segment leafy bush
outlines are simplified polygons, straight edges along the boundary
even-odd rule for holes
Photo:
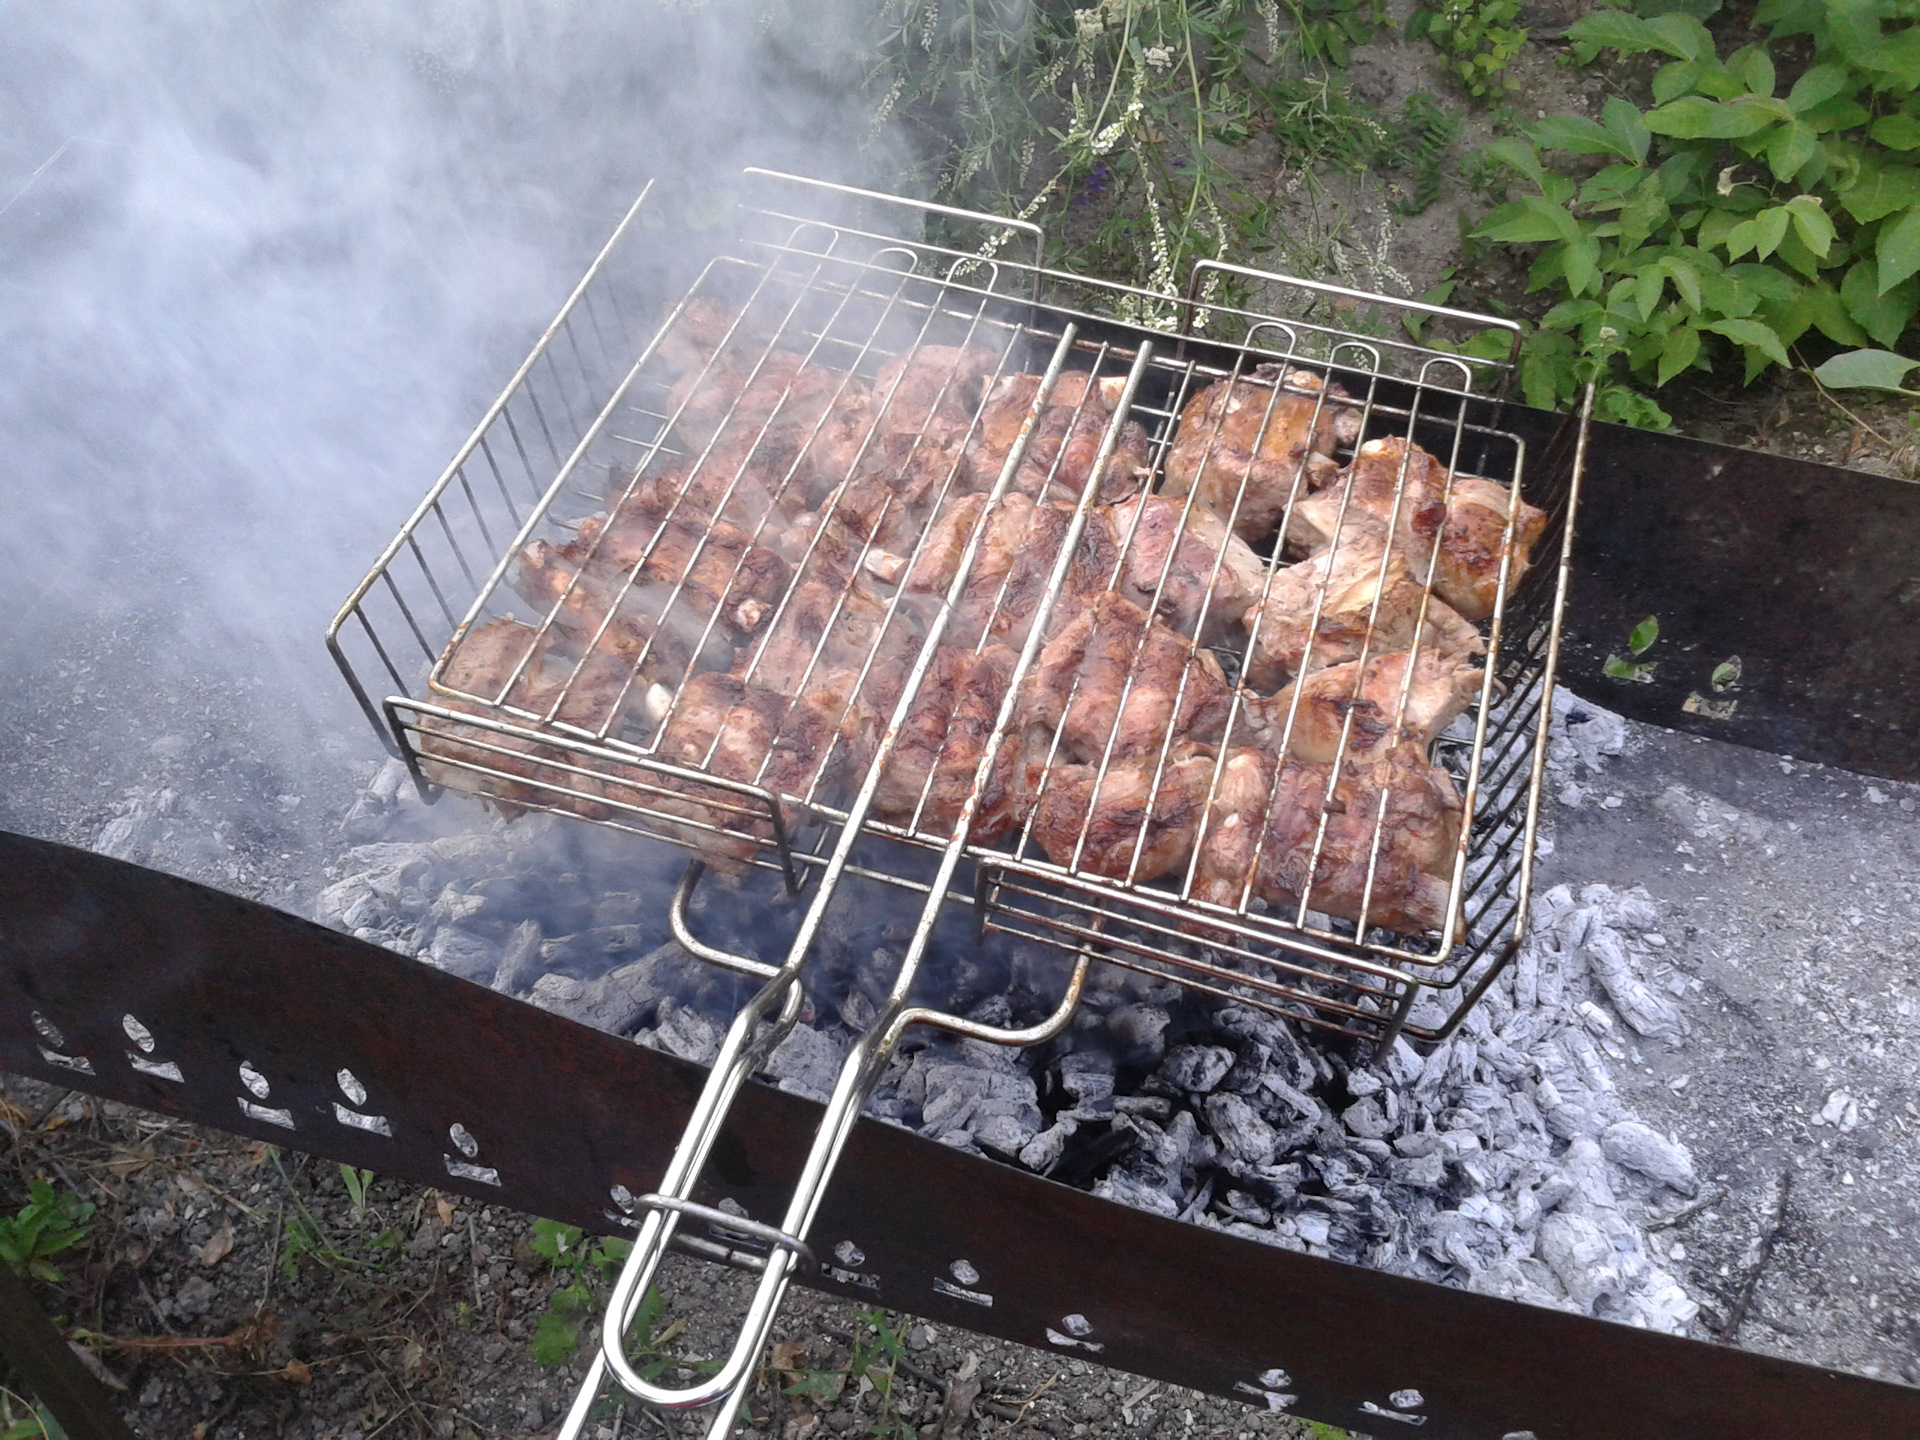
[[[1442,0],[1436,9],[1416,8],[1407,24],[1406,35],[1410,40],[1425,36],[1441,53],[1449,68],[1475,97],[1486,98],[1520,88],[1506,71],[1527,40],[1528,32],[1516,26],[1522,0]]]
[[[1599,120],[1560,114],[1488,150],[1536,192],[1492,210],[1475,233],[1492,240],[1541,246],[1528,286],[1563,293],[1525,345],[1520,376],[1529,403],[1556,408],[1571,401],[1589,378],[1598,380],[1597,412],[1607,418],[1663,428],[1671,419],[1640,387],[1658,388],[1691,370],[1711,371],[1722,358],[1739,356],[1748,383],[1771,367],[1792,367],[1789,348],[1811,330],[1837,346],[1897,345],[1920,306],[1920,167],[1908,161],[1920,142],[1920,35],[1909,0],[1761,0],[1753,22],[1770,44],[1746,44],[1721,57],[1701,20],[1679,12],[1647,18],[1613,9],[1584,16],[1568,33],[1583,64],[1603,50],[1667,57],[1652,76],[1653,109],[1610,98]],[[1607,163],[1581,181],[1546,168],[1543,151],[1600,157]],[[1808,61],[1788,83],[1779,75],[1773,55],[1809,52]]]
[[[529,1248],[548,1261],[557,1275],[567,1281],[551,1294],[547,1308],[539,1317],[530,1350],[537,1364],[558,1365],[566,1363],[579,1349],[582,1327],[592,1322],[606,1288],[616,1278],[631,1249],[631,1243],[619,1238],[589,1239],[579,1227],[547,1219],[534,1220]],[[652,1327],[660,1312],[660,1300],[651,1291],[647,1297],[641,1329],[645,1346],[653,1343]]]
[[[64,1274],[51,1263],[53,1259],[85,1243],[91,1233],[95,1206],[68,1192],[58,1191],[42,1180],[29,1182],[29,1202],[12,1218],[0,1218],[0,1261],[18,1274],[56,1284],[64,1283]]]

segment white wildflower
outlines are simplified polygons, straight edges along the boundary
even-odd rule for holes
[[[1281,53],[1280,22],[1278,0],[1260,0],[1257,8],[1264,23],[1267,45],[1267,54],[1270,62],[1277,58]]]
[[[1097,8],[1078,9],[1073,12],[1077,39],[1084,43],[1098,39],[1104,33],[1105,25],[1101,10]]]
[[[1142,53],[1147,65],[1157,71],[1165,71],[1171,69],[1174,63],[1175,55],[1174,48],[1168,44],[1144,48]]]
[[[930,53],[937,34],[941,8],[940,0],[932,0],[928,7],[920,38],[923,49]]]

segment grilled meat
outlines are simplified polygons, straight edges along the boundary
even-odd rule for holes
[[[694,457],[710,463],[723,454],[722,474],[752,462],[773,476],[794,473],[794,489],[811,500],[848,474],[874,423],[867,383],[852,374],[811,364],[795,352],[775,350],[721,355],[709,369],[686,374],[671,390],[668,405],[678,434]]]
[[[1293,676],[1359,659],[1372,631],[1371,650],[1377,654],[1411,647],[1418,626],[1423,646],[1431,646],[1442,661],[1456,664],[1486,651],[1479,633],[1441,600],[1427,597],[1399,548],[1388,550],[1381,537],[1361,535],[1317,556],[1277,571],[1262,604],[1248,610],[1243,623],[1254,633],[1246,668],[1247,683],[1263,691],[1274,689]]]
[[[641,668],[647,678],[674,681],[701,655],[703,664],[725,666],[727,645],[753,632],[787,586],[789,571],[774,551],[752,544],[740,529],[723,521],[661,520],[641,503],[631,503],[610,517],[594,516],[580,522],[575,540],[560,548],[539,540],[524,546],[513,574],[514,589],[545,613],[576,650],[595,650]]]
[[[1123,596],[1106,591],[1073,618],[1041,651],[1025,682],[1022,703],[1026,719],[1059,735],[1062,748],[1070,758],[1092,764],[1160,754],[1164,745],[1217,740],[1231,706],[1231,695],[1216,657],[1163,626]]]
[[[920,631],[905,606],[889,619],[888,598],[863,574],[846,581],[836,576],[807,573],[784,598],[762,634],[741,647],[733,668],[738,677],[775,692],[796,696],[817,689],[832,672],[850,670],[857,675],[865,665],[889,666],[918,653]]]
[[[1443,928],[1453,861],[1460,835],[1463,806],[1448,774],[1430,765],[1415,747],[1401,744],[1367,765],[1342,764],[1336,778],[1329,766],[1291,760],[1281,762],[1261,750],[1235,750],[1225,760],[1196,867],[1193,898],[1236,908],[1247,893],[1290,911],[1304,903],[1310,911],[1364,923],[1406,933],[1427,932]]]
[[[1096,764],[1058,766],[1045,780],[1032,825],[1032,837],[1052,862],[1087,873],[1136,882],[1156,880],[1181,868],[1191,855],[1195,835],[1207,808],[1207,789],[1215,765],[1211,754],[1191,745],[1173,752],[1161,768],[1157,754],[1112,762],[1103,778]]]
[[[631,667],[598,655],[576,665],[553,655],[538,630],[505,617],[473,629],[450,650],[434,699],[449,708],[477,715],[493,715],[496,703],[510,709],[502,718],[520,723],[553,721],[597,733],[618,733],[626,710],[635,698]],[[557,745],[428,715],[417,721],[423,773],[434,783],[488,794],[507,814],[537,803],[599,820],[609,813],[598,801],[603,792],[595,779],[560,767],[581,765],[580,759]]]
[[[944,443],[961,440],[968,431],[988,380],[999,368],[1000,354],[981,346],[921,345],[883,364],[874,379],[872,393],[881,431],[930,437]]]
[[[1205,505],[1146,494],[1093,512],[1082,547],[1096,566],[1106,556],[1095,537],[1103,531],[1116,555],[1124,545],[1125,566],[1120,575],[1121,592],[1179,633],[1211,643],[1219,639],[1260,597],[1268,566]]]
[[[823,689],[795,698],[747,683],[732,675],[709,672],[692,677],[675,697],[653,752],[663,762],[761,788],[791,803],[805,804],[815,794],[831,790],[845,769],[846,747],[838,744],[849,705],[846,695]],[[753,796],[635,767],[613,771],[628,782],[609,781],[606,795],[693,822],[675,829],[677,837],[696,848],[721,870],[736,871],[774,834],[769,809]],[[790,829],[805,815],[786,816]]]
[[[1093,467],[1124,383],[1122,376],[1094,381],[1089,372],[1071,371],[1059,375],[1010,483],[1010,492],[1074,506],[1093,476]],[[996,484],[1038,394],[1043,376],[1024,372],[1002,375],[990,388],[975,431],[966,449],[972,487],[987,492]],[[1123,427],[1100,479],[1098,499],[1107,503],[1135,493],[1151,470],[1146,431],[1131,419]]]
[[[1022,494],[1009,494],[989,511],[985,494],[959,497],[937,518],[906,584],[911,593],[935,597],[944,595],[959,572],[966,546],[985,514],[985,524],[962,594],[944,637],[948,643],[971,649],[985,637],[1017,649],[1025,640],[1043,600],[1071,525],[1071,517],[1058,507],[1035,503]],[[1099,593],[1107,578],[1094,554],[1077,549],[1051,612],[1050,628],[1057,631]]]
[[[943,644],[938,647],[908,714],[875,795],[875,814],[943,838],[951,833],[970,793],[1018,658],[1007,646],[993,645],[978,653]],[[1025,743],[1026,736],[1018,728],[1003,741],[971,825],[972,843],[989,844],[1026,820],[1038,778],[1039,759]]]
[[[1287,545],[1298,553],[1313,554],[1355,536],[1385,537],[1390,534],[1416,576],[1423,580],[1447,514],[1448,470],[1424,449],[1399,437],[1385,437],[1363,443],[1349,465],[1324,489],[1298,501],[1287,523]]]
[[[1358,439],[1360,416],[1343,389],[1313,372],[1262,364],[1251,375],[1232,382],[1219,381],[1197,392],[1182,409],[1178,434],[1167,455],[1164,493],[1171,497],[1194,493],[1243,539],[1256,544],[1273,530],[1292,496],[1304,496],[1331,478],[1336,468],[1331,458],[1336,444]]]
[[[1338,754],[1352,763],[1369,763],[1403,743],[1425,753],[1433,738],[1472,703],[1484,678],[1482,670],[1441,660],[1433,649],[1423,647],[1409,677],[1409,652],[1393,652],[1314,671],[1268,698],[1242,694],[1242,714],[1230,739],[1299,760],[1330,764]],[[1298,692],[1298,710],[1288,720]]]
[[[1510,488],[1478,477],[1456,476],[1447,508],[1434,581],[1435,591],[1470,622],[1491,618],[1499,591],[1500,558],[1513,496]],[[1507,588],[1510,594],[1530,567],[1532,550],[1546,530],[1546,513],[1524,501],[1519,502]]]

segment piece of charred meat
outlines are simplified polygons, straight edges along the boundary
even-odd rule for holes
[[[796,565],[808,557],[846,577],[861,570],[885,585],[899,583],[937,505],[955,488],[961,460],[957,447],[943,446],[931,438],[894,434],[879,438],[847,484],[831,495],[819,511],[798,515],[770,543]]]
[[[1196,865],[1193,898],[1236,909],[1249,896],[1261,898],[1291,920],[1303,902],[1307,910],[1410,935],[1443,929],[1450,878],[1462,822],[1462,804],[1449,775],[1429,764],[1417,748],[1401,744],[1368,765],[1342,764],[1336,776],[1328,765],[1292,760],[1282,762],[1260,749],[1235,750],[1225,760]]]
[[[1336,443],[1350,443],[1358,437],[1361,416],[1343,389],[1313,372],[1265,364],[1235,382],[1219,381],[1195,393],[1182,410],[1177,436],[1167,455],[1165,495],[1194,494],[1250,543],[1258,543],[1276,527],[1290,499],[1308,494],[1331,479],[1337,467],[1332,458]]]
[[[1263,602],[1247,612],[1243,622],[1252,634],[1245,672],[1247,683],[1260,691],[1271,691],[1297,675],[1357,660],[1369,647],[1375,655],[1413,647],[1417,628],[1422,648],[1431,647],[1441,661],[1457,665],[1485,652],[1485,642],[1476,629],[1438,598],[1428,596],[1398,547],[1389,549],[1382,537],[1360,534],[1329,551],[1276,572]]]
[[[668,400],[669,414],[691,464],[716,467],[722,475],[751,464],[776,477],[776,488],[789,489],[811,502],[848,474],[874,424],[868,384],[858,376],[820,366],[789,350],[724,353],[708,368],[691,372],[674,385]]]
[[[1233,699],[1216,658],[1154,620],[1125,597],[1106,591],[1044,645],[1023,686],[1022,713],[1028,721],[1058,735],[1063,752],[1073,760],[1092,764],[1160,754],[1167,746],[1218,739]]]
[[[1094,477],[1094,464],[1125,382],[1122,376],[1094,381],[1089,372],[1069,371],[1059,375],[1011,479],[1009,492],[1073,506]],[[987,492],[996,484],[1038,394],[1043,376],[1024,372],[1003,375],[992,384],[966,452],[972,487]],[[1148,435],[1136,421],[1126,421],[1100,477],[1096,499],[1104,503],[1122,499],[1138,491],[1151,469]]]
[[[787,833],[807,822],[807,804],[833,789],[846,764],[846,747],[838,743],[848,707],[846,696],[822,688],[796,699],[742,681],[735,676],[709,672],[693,677],[678,693],[653,748],[655,757],[668,764],[757,787],[780,798]],[[610,766],[603,794],[633,806],[678,817],[690,823],[670,826],[674,837],[693,847],[723,872],[736,873],[775,833],[770,805],[759,797],[658,771]]]
[[[1187,864],[1202,817],[1207,812],[1207,792],[1215,762],[1210,752],[1183,745],[1161,764],[1156,754],[1111,762],[1103,778],[1098,764],[1061,765],[1045,778],[1030,834],[1051,861],[1079,872],[1142,883],[1170,875]]]
[[[761,687],[791,695],[805,694],[821,686],[836,672],[848,672],[877,685],[917,655],[924,634],[911,607],[891,605],[891,596],[863,573],[844,581],[836,574],[805,574],[781,601],[761,632],[740,647],[732,673]]]
[[[1416,662],[1403,650],[1317,670],[1268,697],[1242,695],[1242,712],[1229,741],[1256,745],[1277,756],[1330,764],[1337,757],[1356,763],[1370,763],[1403,743],[1425,753],[1432,740],[1477,698],[1484,676],[1480,669],[1444,661],[1431,649],[1423,647]]]
[[[646,677],[674,683],[696,662],[707,668],[726,666],[732,644],[754,632],[786,589],[790,573],[783,559],[728,522],[659,517],[641,503],[629,503],[611,517],[591,516],[579,523],[575,539],[561,547],[537,540],[522,548],[511,578],[516,591],[547,615],[574,650],[599,652],[639,668]]]
[[[538,630],[505,617],[468,631],[449,651],[432,697],[447,708],[523,726],[556,723],[599,734],[618,732],[625,713],[640,698],[631,667],[601,656],[575,662],[555,655]],[[586,763],[561,747],[527,737],[423,714],[417,733],[423,772],[432,783],[489,797],[511,816],[527,806],[542,805],[598,820],[608,815],[597,779],[571,770]]]
[[[1222,638],[1260,596],[1268,565],[1206,505],[1145,493],[1129,501],[1099,508],[1091,515],[1082,547],[1096,567],[1108,555],[1124,552],[1125,563],[1119,574],[1120,591],[1177,632],[1210,644]]]
[[[1500,590],[1499,566],[1514,494],[1508,487],[1481,477],[1455,476],[1441,536],[1434,585],[1436,592],[1470,622],[1491,618]],[[1509,595],[1530,567],[1532,550],[1544,533],[1547,519],[1545,512],[1521,500],[1514,523],[1512,553],[1506,589]]]
[[[987,382],[999,369],[1001,355],[980,345],[953,346],[922,344],[884,363],[874,377],[871,395],[879,432],[927,436],[943,444],[963,441],[978,409]]]
[[[944,839],[954,830],[976,777],[1018,659],[1006,646],[993,645],[978,653],[943,644],[938,647],[906,718],[874,797],[875,815]],[[1001,743],[968,833],[973,844],[990,844],[1023,822],[1030,810],[1040,764],[1018,728]]]
[[[998,505],[989,505],[987,495],[975,494],[957,498],[937,518],[906,581],[908,591],[929,601],[945,594],[960,571],[967,545],[979,530],[978,545],[960,599],[943,638],[949,643],[971,649],[985,638],[1017,649],[1023,644],[1046,595],[1071,527],[1071,516],[1059,507],[1036,503],[1021,494],[1007,494]],[[1061,590],[1050,611],[1049,628],[1057,631],[1099,594],[1107,579],[1096,556],[1084,549],[1077,549],[1068,564]]]
[[[1286,544],[1297,554],[1312,554],[1359,536],[1384,538],[1390,535],[1416,576],[1423,580],[1447,515],[1448,471],[1431,453],[1397,436],[1367,441],[1327,487],[1297,503],[1287,523]]]

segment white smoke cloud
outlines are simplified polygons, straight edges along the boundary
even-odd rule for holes
[[[689,202],[748,162],[846,178],[885,179],[891,155],[869,146],[858,33],[842,8],[772,0],[702,6],[538,0],[392,5],[383,1],[130,4],[14,7],[0,64],[0,338],[9,380],[1,389],[0,673],[31,685],[51,656],[83,652],[110,666],[116,626],[177,648],[180,666],[250,671],[274,724],[354,715],[319,639],[328,618],[495,393],[645,179],[657,175],[668,207]]]

